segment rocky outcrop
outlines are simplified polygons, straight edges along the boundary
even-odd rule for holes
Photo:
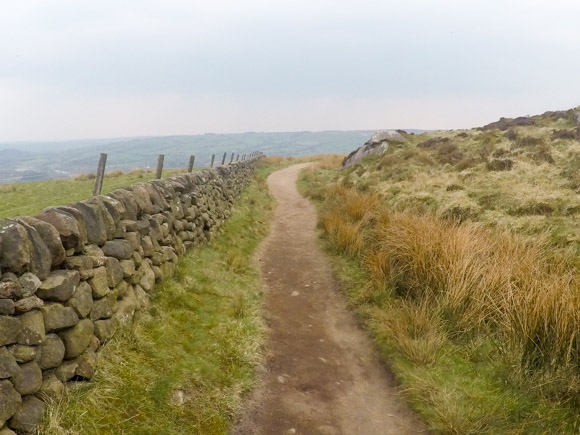
[[[370,155],[378,155],[383,153],[388,149],[389,144],[400,143],[404,142],[405,140],[404,136],[397,131],[392,131],[387,131],[375,132],[369,140],[365,144],[349,154],[343,161],[342,164],[345,168],[353,165]]]
[[[138,310],[147,308],[155,283],[172,276],[179,258],[187,249],[210,241],[218,229],[230,215],[233,203],[254,172],[256,158],[223,167],[144,183],[64,206],[50,207],[34,216],[0,220],[0,433],[30,433],[43,416],[45,398],[56,399],[63,394],[64,385],[72,381],[91,380],[97,369],[97,353],[100,346],[112,337],[119,325],[130,321]]]

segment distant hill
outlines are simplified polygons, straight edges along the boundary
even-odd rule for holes
[[[119,169],[124,171],[136,168],[146,168],[155,166],[159,154],[165,154],[165,168],[179,168],[186,167],[190,155],[196,155],[196,166],[208,166],[212,154],[216,154],[216,161],[221,162],[224,152],[228,152],[227,159],[231,159],[231,153],[243,155],[259,150],[267,155],[300,156],[312,154],[345,153],[363,144],[372,134],[374,130],[356,130],[358,131],[286,132],[267,133],[253,132],[234,134],[211,134],[156,137],[146,137],[29,143],[0,143],[0,158],[2,162],[0,169],[0,184],[43,179],[63,178],[79,173],[94,172],[99,158],[99,154],[103,152],[108,154],[107,170]],[[419,130],[406,130],[410,132],[419,132]]]

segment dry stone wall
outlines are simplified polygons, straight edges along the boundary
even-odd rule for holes
[[[190,247],[208,242],[230,213],[234,201],[253,174],[256,158],[224,167],[143,183],[71,204],[46,208],[34,217],[26,216],[0,220],[0,435],[30,432],[43,417],[46,398],[59,398],[68,382],[91,380],[96,369],[96,353],[101,345],[111,338],[119,326],[132,320],[135,312],[146,307],[155,283],[172,276],[179,257]]]

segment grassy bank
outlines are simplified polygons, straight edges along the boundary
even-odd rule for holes
[[[333,260],[351,305],[369,329],[402,385],[402,392],[432,430],[441,433],[577,433],[580,422],[580,301],[575,257],[567,250],[557,249],[549,238],[531,239],[514,231],[508,232],[472,221],[448,219],[438,214],[445,201],[432,210],[405,210],[392,206],[392,198],[384,195],[384,184],[379,188],[363,179],[392,173],[375,174],[367,169],[381,159],[373,158],[348,172],[316,168],[303,171],[299,185],[319,206],[321,231],[325,245]],[[354,183],[352,174],[358,171],[360,179]]]
[[[261,309],[261,285],[257,269],[251,260],[259,243],[266,235],[274,204],[265,185],[265,179],[271,171],[289,162],[285,160],[260,165],[256,180],[246,189],[220,233],[210,245],[197,248],[182,259],[176,276],[157,287],[149,312],[141,314],[130,328],[125,328],[108,343],[100,353],[97,375],[92,382],[81,384],[70,390],[62,401],[51,404],[45,424],[38,431],[44,434],[212,434],[227,433],[241,405],[243,397],[254,385],[256,368],[260,361],[264,330]]]

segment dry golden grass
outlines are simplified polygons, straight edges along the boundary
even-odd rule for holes
[[[93,180],[96,178],[96,174],[92,173],[85,174],[83,173],[84,174],[79,174],[74,177],[73,178],[74,181],[82,181]]]
[[[106,174],[107,177],[116,178],[121,176],[125,173],[119,169],[116,169],[107,173]]]
[[[341,250],[350,254],[361,254],[365,266],[375,281],[386,284],[400,298],[414,304],[405,310],[409,315],[399,319],[404,325],[425,317],[427,302],[431,310],[444,312],[451,334],[480,332],[497,334],[502,337],[505,349],[516,358],[523,370],[544,370],[555,371],[571,365],[580,370],[580,296],[577,289],[578,281],[569,257],[554,254],[540,241],[525,240],[509,234],[496,234],[472,224],[455,224],[430,216],[416,216],[405,213],[390,213],[380,207],[375,196],[350,189],[341,184],[333,184],[326,189],[329,206],[321,218],[322,226],[332,242]],[[437,343],[436,339],[418,344],[412,334],[402,334],[402,326],[389,319],[384,328],[394,331],[393,336],[410,337],[398,340],[412,359],[426,361]]]

